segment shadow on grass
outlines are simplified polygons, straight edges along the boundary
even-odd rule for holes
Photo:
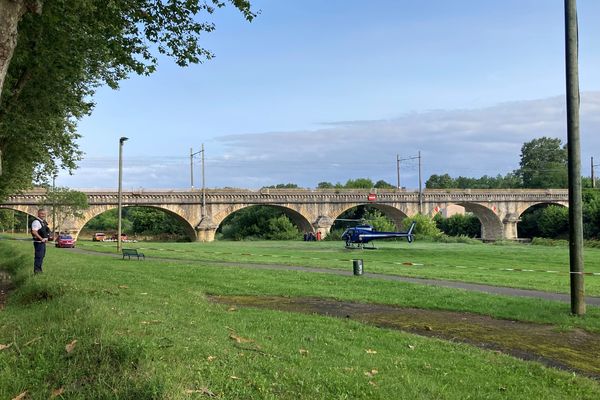
[[[590,377],[600,379],[600,361],[597,356],[600,352],[600,335],[577,329],[565,331],[556,326],[496,319],[476,314],[447,311],[396,307],[388,305],[355,303],[319,298],[299,298],[240,296],[209,296],[209,300],[230,306],[249,307],[310,314],[317,314],[334,317],[350,319],[384,328],[395,329],[426,336],[471,344],[484,349],[499,351],[522,359],[537,361],[550,366],[578,372]]]

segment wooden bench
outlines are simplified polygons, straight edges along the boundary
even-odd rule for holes
[[[140,253],[136,250],[138,249],[122,249],[123,261],[127,255],[130,260],[132,256],[138,257],[137,258],[139,261],[140,257],[144,259],[145,261],[145,257],[143,253]]]

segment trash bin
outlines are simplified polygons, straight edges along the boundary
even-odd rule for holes
[[[363,260],[361,259],[353,259],[353,274],[357,276],[359,276],[363,274]]]

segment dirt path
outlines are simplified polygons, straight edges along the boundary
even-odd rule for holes
[[[600,379],[600,335],[577,329],[562,332],[555,326],[496,319],[475,314],[410,308],[403,308],[386,305],[354,303],[318,298],[294,298],[239,296],[209,296],[210,301],[237,307],[250,307],[311,314],[317,314],[354,320],[380,327],[400,330],[424,336],[468,343],[484,349],[499,351],[522,359],[537,361],[547,365],[581,373],[588,376]]]
[[[362,276],[370,278],[444,287],[509,296],[537,298],[542,299],[570,303],[570,296],[566,294],[514,288],[456,281],[421,278],[404,277],[397,275],[366,273]],[[352,276],[352,272],[349,265],[349,271],[340,270],[278,264],[270,264],[248,263],[214,261],[200,260],[188,260],[169,258],[147,257],[147,260],[164,261],[186,263],[199,263],[207,265],[217,265],[227,267],[252,268],[255,269],[278,269],[319,273],[346,276]],[[75,248],[76,249],[63,249],[66,250],[76,252],[83,254],[121,258],[120,254],[104,253],[94,251]],[[600,306],[600,297],[586,296],[585,300],[587,305]]]

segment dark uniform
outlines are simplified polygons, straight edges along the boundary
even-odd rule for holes
[[[37,237],[32,233],[33,238],[34,252],[34,274],[41,273],[43,260],[45,256],[46,250],[46,242],[39,241]],[[38,235],[45,239],[49,239],[51,235],[51,231],[46,221],[36,218],[34,221],[38,221],[42,226],[37,231]],[[33,221],[31,226],[33,227]]]

